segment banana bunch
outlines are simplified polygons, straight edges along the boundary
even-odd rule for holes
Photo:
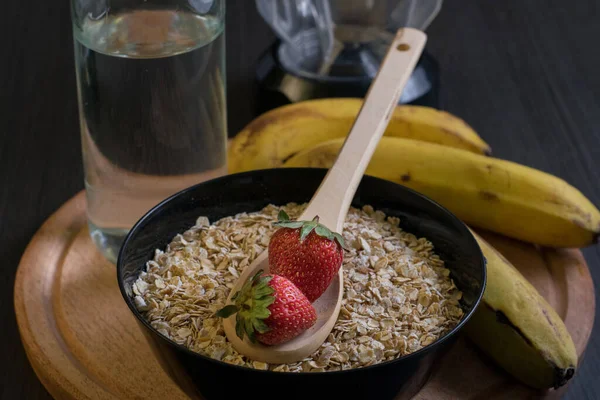
[[[285,160],[296,153],[328,140],[338,138],[342,139],[346,137],[362,105],[362,99],[344,98],[346,99],[322,99],[306,101],[277,108],[258,117],[237,134],[230,144],[228,157],[229,173],[258,169],[281,167]],[[490,147],[462,120],[448,113],[431,108],[416,106],[396,107],[384,136],[410,138],[465,150],[479,154],[491,154]]]
[[[387,129],[365,173],[396,182],[424,194],[447,208],[468,224],[532,243],[553,247],[583,247],[595,243],[600,235],[600,211],[578,190],[559,178],[532,168],[491,157],[491,149],[468,124],[456,116],[427,107],[399,106],[395,110]],[[470,339],[507,371],[521,381],[535,388],[561,387],[573,376],[578,360],[573,341],[560,317],[515,267],[483,239],[474,233],[487,261],[488,280],[482,303],[464,329]],[[331,167],[362,104],[362,99],[346,99],[311,100],[275,109],[254,120],[231,141],[228,155],[230,173],[259,169],[286,167]]]
[[[464,121],[450,114],[427,107],[415,106],[401,106],[396,108],[386,131],[367,169],[367,174],[390,180],[415,189],[443,205],[468,224],[532,243],[554,247],[584,247],[595,243],[600,235],[600,211],[575,188],[555,176],[515,163],[490,157],[491,149]],[[297,103],[272,110],[257,118],[240,132],[231,142],[228,156],[230,173],[259,169],[285,167],[331,167],[362,104],[361,99],[321,99]]]

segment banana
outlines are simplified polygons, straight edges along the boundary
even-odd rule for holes
[[[401,138],[383,137],[380,142],[365,173],[396,182],[418,191],[444,206],[468,224],[525,241],[551,247],[584,247],[597,241],[600,231],[600,211],[579,191],[564,181],[547,173],[515,163],[430,143]],[[318,144],[291,157],[283,167],[331,167],[345,139],[341,138]]]
[[[248,125],[231,140],[228,155],[229,172],[233,173],[256,169],[280,167],[287,158],[304,149],[325,141],[336,138],[343,138],[347,135],[364,100],[355,98],[336,98],[305,101],[277,108],[262,115]],[[403,105],[396,108],[385,133],[386,136],[410,138],[459,148],[481,154],[491,154],[490,147],[478,136],[476,132],[461,119],[451,114],[428,107]]]
[[[464,328],[464,332],[481,350],[492,358],[504,369],[520,381],[532,387],[541,389],[556,388],[564,385],[574,375],[578,360],[574,343],[563,322],[556,312],[518,270],[488,243],[474,232],[473,233],[487,261],[487,283],[482,301]]]

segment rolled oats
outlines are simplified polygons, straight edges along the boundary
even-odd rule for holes
[[[344,255],[344,296],[338,320],[325,343],[307,359],[293,364],[271,365],[250,360],[238,353],[226,339],[221,320],[213,315],[223,306],[240,272],[267,248],[280,207],[270,205],[258,212],[240,214],[224,218],[211,224],[207,217],[200,216],[193,227],[174,238],[164,251],[158,250],[133,285],[134,304],[159,333],[197,353],[232,364],[283,372],[317,372],[342,370],[367,366],[395,359],[418,350],[432,343],[458,323],[464,314],[459,304],[462,294],[449,277],[449,271],[426,238],[418,238],[399,227],[399,220],[367,206],[360,209],[350,208],[342,233],[350,248]],[[299,217],[305,206],[291,203],[282,207],[291,218]]]

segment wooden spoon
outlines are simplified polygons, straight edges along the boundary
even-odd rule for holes
[[[366,96],[365,100],[337,158],[299,220],[311,220],[318,214],[321,223],[333,231],[341,233],[346,216],[359,183],[388,124],[394,109],[426,43],[426,35],[421,31],[410,28],[402,28],[397,33]],[[223,320],[224,329],[228,339],[237,351],[251,359],[268,363],[290,363],[300,361],[309,356],[322,345],[333,328],[338,316],[343,296],[343,267],[326,290],[313,304],[318,314],[317,322],[312,327],[293,339],[280,345],[270,346],[250,342],[246,336],[242,341],[236,334],[235,323],[235,314]],[[227,304],[232,304],[231,297],[240,290],[244,283],[260,269],[268,272],[268,250],[264,250],[242,273],[230,293]]]

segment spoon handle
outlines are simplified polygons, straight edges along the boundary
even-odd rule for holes
[[[397,33],[381,65],[378,73],[372,83],[357,117],[335,161],[302,215],[299,219],[308,220],[318,215],[322,224],[341,233],[346,215],[359,183],[388,124],[394,109],[411,74],[421,54],[427,39],[426,35],[421,31],[409,28],[402,28]]]

